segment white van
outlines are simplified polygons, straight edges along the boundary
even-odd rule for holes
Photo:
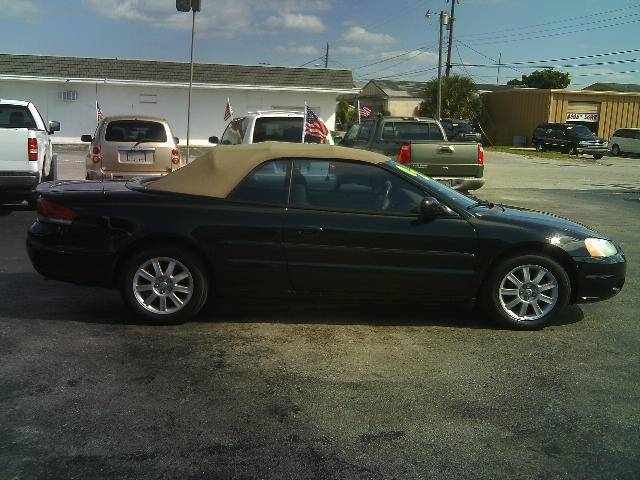
[[[619,129],[615,131],[611,139],[611,153],[614,155],[619,155],[622,153],[633,153],[640,154],[640,128],[625,128],[623,129]]]

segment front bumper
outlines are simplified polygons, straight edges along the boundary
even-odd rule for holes
[[[626,263],[624,254],[621,252],[613,256],[605,259],[583,258],[574,258],[577,267],[576,276],[576,280],[572,297],[573,303],[586,303],[595,302],[607,299],[619,294],[625,282],[626,270]]]
[[[599,154],[606,155],[609,151],[609,150],[607,146],[602,147],[578,146],[576,150],[577,150],[578,154],[591,154],[589,155]]]
[[[7,195],[11,196],[16,195],[24,195],[29,194],[34,190],[38,183],[38,174],[35,172],[0,172],[0,195]]]

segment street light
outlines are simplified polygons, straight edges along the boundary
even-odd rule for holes
[[[176,9],[181,12],[189,12],[190,10],[193,12],[192,20],[191,45],[190,68],[190,77],[188,95],[187,127],[187,145],[186,162],[189,163],[190,147],[190,111],[193,76],[193,65],[194,43],[195,21],[195,16],[196,12],[201,11],[201,0],[176,0]]]

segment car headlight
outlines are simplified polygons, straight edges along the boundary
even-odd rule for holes
[[[601,258],[609,257],[614,255],[617,253],[617,249],[615,245],[611,242],[607,240],[603,239],[593,238],[587,238],[585,241],[585,245],[587,250],[592,257]]]

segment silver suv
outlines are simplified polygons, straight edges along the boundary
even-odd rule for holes
[[[94,136],[88,135],[82,135],[81,140],[85,142],[91,142],[86,158],[86,180],[124,180],[137,176],[157,176],[166,174],[183,166],[177,145],[178,139],[174,137],[166,120],[160,118],[141,116],[113,116],[106,117],[99,122]]]

